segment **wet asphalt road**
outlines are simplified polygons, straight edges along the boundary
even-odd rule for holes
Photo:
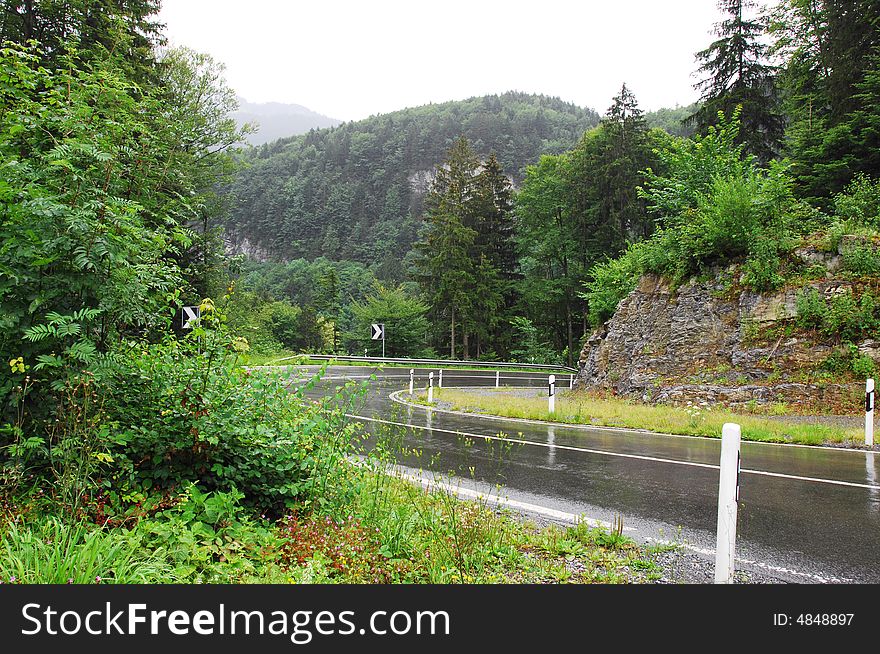
[[[395,391],[408,390],[408,368],[389,368],[333,367],[313,393],[321,394],[322,385],[338,385],[343,378],[368,378],[371,373],[378,375],[357,413],[375,438],[392,439],[419,450],[419,454],[397,456],[400,464],[454,476],[485,489],[501,484],[501,496],[604,521],[622,515],[627,534],[635,538],[675,540],[708,555],[714,550],[720,441],[627,431],[557,426],[452,414],[404,405],[388,397]],[[880,452],[775,445],[743,442],[737,549],[738,568],[757,570],[792,582],[880,582]],[[494,372],[444,370],[444,386],[494,386]],[[501,385],[547,387],[546,374],[503,372]],[[427,370],[416,370],[416,392],[427,385]],[[557,376],[561,387],[567,387],[568,376]],[[519,443],[496,439],[499,433]]]

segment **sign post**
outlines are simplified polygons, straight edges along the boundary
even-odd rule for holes
[[[385,358],[385,327],[384,323],[375,323],[371,325],[371,340],[382,340],[382,358]]]
[[[433,401],[433,387],[434,373],[430,371],[429,376],[428,398],[428,402],[430,405]]]
[[[555,390],[556,379],[555,375],[549,375],[549,389],[548,410],[550,414],[555,413]]]
[[[724,423],[722,430],[722,444],[721,448],[716,550],[715,584],[733,583],[735,565],[735,550],[739,485],[741,430],[740,425],[733,423]]]
[[[875,384],[874,379],[867,379],[866,384],[866,388],[865,409],[866,413],[865,422],[865,445],[872,448],[874,443],[873,433],[875,390]]]

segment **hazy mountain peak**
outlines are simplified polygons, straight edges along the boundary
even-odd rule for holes
[[[322,115],[302,105],[277,102],[259,103],[252,103],[239,96],[239,110],[231,114],[238,124],[251,123],[258,125],[259,129],[256,133],[249,136],[248,142],[253,145],[258,145],[308,132],[312,129],[338,126],[342,121]]]

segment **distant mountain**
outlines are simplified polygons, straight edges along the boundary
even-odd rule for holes
[[[312,129],[317,129],[338,126],[342,121],[319,114],[301,105],[274,102],[266,103],[251,103],[239,97],[240,109],[232,115],[240,126],[246,123],[251,123],[259,125],[259,131],[249,136],[248,142],[253,145],[262,145],[282,138],[286,138],[306,133]]]
[[[514,182],[522,181],[525,166],[536,163],[542,154],[557,154],[573,147],[586,130],[598,124],[599,114],[553,97],[512,92],[407,109],[262,145],[245,154],[248,163],[230,187],[233,205],[226,227],[230,249],[261,254],[260,258],[285,259],[326,257],[332,260],[354,260],[370,266],[381,279],[401,279],[404,275],[404,257],[417,237],[425,191],[429,188],[436,167],[445,160],[447,150],[460,135],[467,137],[482,158],[493,152]]]

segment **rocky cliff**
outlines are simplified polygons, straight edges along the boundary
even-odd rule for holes
[[[817,372],[839,346],[823,342],[792,328],[801,287],[764,295],[737,288],[735,266],[708,280],[694,279],[673,291],[661,277],[644,276],[636,289],[621,302],[613,318],[588,337],[580,357],[576,388],[602,390],[651,402],[682,403],[689,401],[723,402],[728,405],[787,403],[808,410],[823,410],[829,407],[857,407],[863,396],[864,383],[830,380]],[[829,278],[809,283],[825,297],[844,292],[849,282]],[[857,345],[861,353],[880,361],[880,343],[866,339]],[[825,262],[832,271],[834,262]]]

